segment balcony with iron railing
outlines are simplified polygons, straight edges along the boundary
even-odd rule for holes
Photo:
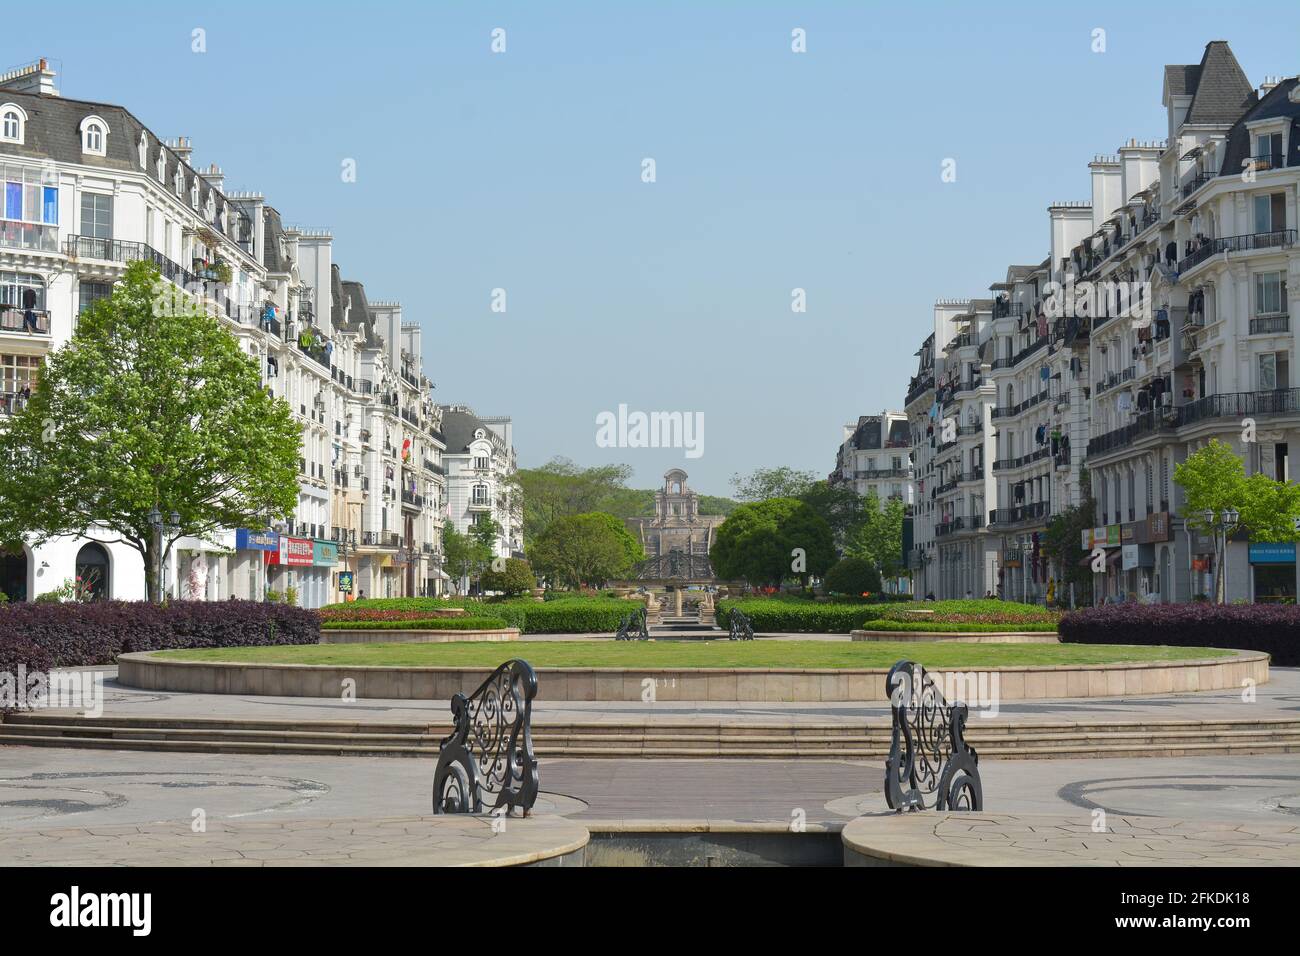
[[[998,419],[1013,417],[1034,406],[1048,399],[1050,395],[1049,391],[1043,390],[1025,399],[1013,406],[995,407],[991,414],[991,418]]]
[[[404,489],[401,493],[401,500],[403,505],[418,509],[423,507],[425,499],[422,495]]]
[[[1049,509],[1048,503],[1044,501],[1008,508],[993,509],[989,511],[988,520],[988,526],[1007,526],[1029,521],[1037,521],[1047,517]]]
[[[1186,199],[1203,186],[1215,178],[1215,173],[1199,172],[1189,178],[1182,184],[1180,192],[1182,199]]]
[[[1249,335],[1270,335],[1286,333],[1290,332],[1289,323],[1289,314],[1274,314],[1272,315],[1257,315],[1251,318],[1249,324]]]
[[[16,332],[31,335],[48,335],[50,331],[50,314],[48,310],[26,309],[14,305],[0,304],[0,332]]]
[[[993,465],[994,471],[1003,471],[1022,467],[1047,457],[1051,452],[1050,445],[1044,445],[1033,452],[1013,458],[996,460]]]
[[[394,549],[400,546],[401,542],[399,533],[389,531],[364,531],[361,536],[361,547],[374,547]]]
[[[865,480],[897,478],[903,478],[908,476],[908,469],[901,467],[897,468],[877,468],[857,470],[853,473],[853,478]]]
[[[1172,406],[1139,412],[1130,423],[1090,439],[1087,448],[1087,456],[1101,455],[1130,446],[1148,435],[1159,433],[1173,433],[1184,427],[1221,418],[1240,420],[1245,417],[1300,415],[1300,387],[1261,391],[1210,395],[1181,406]]]
[[[914,378],[909,387],[906,398],[905,404],[910,404],[927,391],[934,388],[935,382],[933,374],[918,378]]]
[[[1280,153],[1273,153],[1250,157],[1249,161],[1254,172],[1258,172],[1274,170],[1280,169],[1285,167],[1285,157]]]
[[[1213,256],[1223,253],[1235,253],[1271,249],[1287,248],[1295,244],[1296,236],[1296,229],[1285,229],[1269,232],[1264,232],[1202,240],[1188,250],[1187,255],[1177,263],[1177,271],[1181,276]]]

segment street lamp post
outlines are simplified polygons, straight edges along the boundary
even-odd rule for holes
[[[161,543],[163,522],[161,513],[155,505],[148,514],[148,522],[153,532],[154,550],[154,571],[153,592],[149,597],[156,603],[161,603]]]
[[[154,533],[155,549],[155,584],[153,598],[156,603],[161,603],[163,596],[163,576],[165,568],[163,542],[165,533],[169,536],[174,537],[180,529],[180,515],[174,511],[168,516],[168,520],[165,524],[163,516],[156,505],[150,511],[147,516],[149,524]]]
[[[1200,515],[1204,523],[1210,528],[1218,567],[1216,577],[1216,596],[1218,589],[1218,583],[1222,581],[1223,601],[1218,603],[1227,603],[1227,554],[1228,540],[1239,524],[1240,514],[1236,509],[1229,507],[1218,513],[1208,507]]]

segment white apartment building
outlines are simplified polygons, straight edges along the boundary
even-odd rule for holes
[[[857,421],[843,426],[842,440],[837,452],[835,468],[828,476],[828,485],[850,488],[863,498],[873,493],[882,504],[893,497],[909,506],[913,504],[913,489],[908,451],[910,443],[907,416],[900,412],[883,411],[878,415],[861,415]]]
[[[954,597],[991,591],[1007,598],[1036,600],[1059,573],[1041,554],[1041,536],[1052,517],[1092,497],[1097,523],[1081,546],[1106,552],[1094,589],[1099,598],[1181,602],[1214,591],[1213,542],[1187,530],[1172,469],[1212,437],[1233,444],[1248,470],[1290,481],[1288,450],[1300,413],[1290,373],[1296,333],[1290,321],[1300,275],[1295,245],[1300,158],[1300,80],[1275,80],[1254,91],[1224,41],[1213,41],[1198,64],[1166,66],[1163,93],[1168,139],[1129,143],[1090,162],[1091,200],[1049,206],[1050,254],[1040,266],[1012,266],[994,291],[987,325],[982,302],[940,302],[907,395],[917,487],[914,547],[909,557],[921,596]],[[1229,545],[1226,567],[1229,599],[1266,600],[1295,596],[1295,546],[1284,542],[1249,544],[1243,537]],[[992,455],[993,475],[976,476],[979,454]],[[982,448],[974,430],[982,411],[987,415]],[[980,491],[989,505],[981,528]]]
[[[505,417],[480,417],[467,405],[443,405],[441,409],[443,434],[445,438],[446,485],[447,493],[445,514],[459,533],[468,533],[474,525],[487,520],[494,520],[499,528],[494,545],[494,553],[499,557],[523,557],[522,518],[522,501],[513,479],[517,469],[511,418]],[[461,582],[462,591],[469,582]]]
[[[231,529],[210,541],[181,537],[172,550],[163,576],[168,595],[192,599],[261,598],[269,591],[298,593],[298,603],[312,607],[353,594],[388,596],[439,593],[441,515],[445,500],[440,415],[421,367],[419,326],[404,323],[398,303],[367,303],[362,286],[341,280],[328,233],[288,229],[260,194],[225,192],[222,170],[191,166],[192,144],[184,138],[162,141],[124,108],[60,97],[45,60],[0,77],[0,173],[4,194],[0,232],[0,415],[20,410],[41,369],[43,356],[71,338],[80,309],[107,295],[130,262],[146,259],[158,266],[164,279],[200,299],[258,364],[269,393],[288,402],[303,431],[297,504],[294,514],[253,529]],[[125,599],[146,598],[140,554],[92,528],[83,535],[0,555],[0,587],[13,599],[31,599],[75,576],[90,575],[102,596]]]
[[[1253,88],[1224,40],[1208,43],[1200,63],[1165,67],[1163,95],[1168,139],[1150,162],[1150,174],[1130,183],[1131,163],[1106,171],[1119,190],[1103,228],[1068,263],[1080,278],[1144,283],[1150,288],[1150,315],[1097,316],[1088,323],[1086,347],[1095,370],[1088,461],[1098,513],[1095,546],[1107,548],[1107,571],[1100,583],[1106,596],[1137,595],[1163,601],[1184,601],[1215,590],[1215,575],[1226,574],[1228,600],[1275,600],[1296,594],[1295,545],[1247,541],[1244,536],[1228,545],[1226,567],[1216,567],[1212,542],[1185,527],[1181,490],[1172,481],[1172,468],[1213,438],[1229,443],[1242,458],[1247,471],[1290,481],[1288,449],[1300,424],[1300,408],[1290,369],[1297,342],[1293,316],[1300,293],[1300,256],[1296,251],[1297,191],[1300,182],[1300,84],[1294,76]]]

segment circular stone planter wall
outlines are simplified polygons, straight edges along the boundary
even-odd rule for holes
[[[322,629],[320,644],[388,643],[494,642],[517,641],[520,633],[517,628],[486,630],[413,630],[391,629]]]
[[[990,643],[1059,643],[1058,634],[1051,632],[957,632],[852,630],[850,634],[852,641],[865,642],[923,642]]]
[[[353,681],[357,698],[449,700],[456,693],[472,694],[492,670],[487,667],[392,667],[238,663],[176,660],[141,651],[118,657],[118,680],[126,686],[156,690],[276,696],[339,697],[345,679]],[[539,699],[550,701],[641,701],[651,686],[656,701],[885,702],[885,669],[651,669],[538,667]],[[1248,678],[1258,684],[1269,680],[1268,654],[1238,651],[1231,657],[1196,660],[1077,665],[1004,667],[950,672],[972,682],[980,674],[979,692],[1003,700],[1105,697],[1240,688]]]

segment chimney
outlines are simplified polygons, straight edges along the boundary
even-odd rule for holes
[[[1261,99],[1281,82],[1282,77],[1278,76],[1266,76],[1258,89],[1258,94]]]
[[[48,61],[41,57],[38,61],[9,71],[0,75],[0,87],[18,92],[55,96],[59,95],[54,82],[56,74],[49,68]]]
[[[219,191],[224,191],[224,172],[213,162],[207,169],[199,172],[203,179],[213,188]]]
[[[189,164],[193,148],[191,140],[187,137],[178,137],[172,141],[168,141],[167,145],[173,150],[184,163]]]

